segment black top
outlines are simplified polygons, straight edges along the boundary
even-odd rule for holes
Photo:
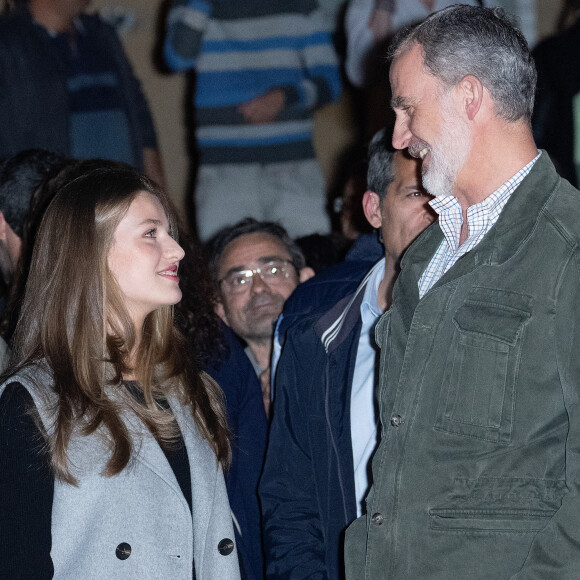
[[[51,471],[47,454],[43,450],[44,440],[29,411],[34,405],[32,397],[19,382],[8,384],[0,399],[0,579],[21,580],[43,580],[52,578],[54,571],[50,556],[51,544],[51,517],[54,486],[54,477]],[[187,453],[182,438],[180,442],[163,449],[191,511],[192,507],[191,478]],[[158,402],[168,409],[168,402],[163,399]],[[126,386],[133,392],[131,385]]]
[[[182,492],[189,505],[190,511],[192,511],[192,501],[191,478],[190,467],[186,449],[183,440],[181,433],[179,433],[179,440],[169,445],[160,445],[175,475]],[[124,381],[124,384],[134,397],[144,403],[144,397],[142,392],[135,381]],[[163,408],[171,412],[170,406],[165,398],[158,397],[156,400]]]
[[[0,563],[0,577],[22,580],[43,580],[53,578],[53,565],[50,557],[51,541],[51,517],[54,483],[47,456],[38,451],[43,442],[38,429],[28,411],[34,405],[31,395],[18,383],[10,383],[0,398]]]

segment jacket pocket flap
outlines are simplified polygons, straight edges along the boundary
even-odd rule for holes
[[[431,529],[443,531],[503,532],[536,532],[543,529],[555,512],[551,510],[513,509],[433,509],[429,511]]]
[[[511,345],[515,344],[519,332],[522,327],[531,316],[531,297],[517,293],[502,290],[474,287],[469,293],[465,302],[455,313],[453,321],[458,330],[469,335],[485,337]]]

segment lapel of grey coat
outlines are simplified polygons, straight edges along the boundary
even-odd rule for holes
[[[193,504],[202,500],[212,502],[215,476],[207,478],[208,469],[217,473],[218,465],[214,454],[206,441],[202,438],[197,429],[189,407],[185,407],[173,396],[166,397],[180,429],[186,449],[190,466],[192,491]],[[159,476],[185,500],[173,471],[161,447],[143,423],[131,413],[125,413],[124,417],[131,432],[137,435],[135,443],[135,459],[145,465]],[[192,514],[195,520],[196,514]]]
[[[182,493],[174,473],[164,453],[159,444],[151,434],[147,428],[132,412],[124,411],[123,418],[132,436],[132,442],[134,446],[133,455],[133,459],[141,463],[160,477],[182,500],[187,505],[185,498]]]
[[[171,408],[180,428],[185,444],[189,460],[191,477],[194,539],[194,557],[196,564],[196,569],[204,570],[205,545],[205,538],[209,536],[208,531],[215,502],[216,480],[221,473],[216,456],[206,440],[201,435],[196,425],[189,406],[185,406],[174,397],[170,396],[168,400]]]
[[[218,472],[218,464],[215,455],[205,440],[200,436],[189,407],[185,407],[174,396],[168,396],[167,399],[181,432],[188,456],[191,477],[192,495],[192,512],[194,558],[197,569],[203,569],[203,564],[205,553],[205,539],[210,522],[210,517],[214,502],[214,494]],[[140,462],[154,472],[174,490],[182,501],[187,504],[173,471],[160,446],[147,429],[133,414],[126,414],[125,419],[132,432],[142,436],[136,438],[140,443],[139,449],[135,448],[135,460]]]

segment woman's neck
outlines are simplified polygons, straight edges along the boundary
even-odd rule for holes
[[[139,342],[137,341],[135,345],[129,354],[126,361],[125,365],[128,370],[124,372],[122,376],[123,380],[130,381],[134,381],[138,380],[136,371],[137,355],[139,348]]]

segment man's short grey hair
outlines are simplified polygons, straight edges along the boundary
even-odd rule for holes
[[[291,257],[291,261],[295,268],[298,274],[306,265],[305,257],[299,247],[282,226],[276,222],[258,221],[250,217],[248,217],[233,225],[225,227],[215,234],[207,244],[207,250],[209,257],[209,265],[215,282],[217,283],[221,257],[227,246],[236,239],[244,235],[256,233],[268,234],[278,239]]]
[[[496,114],[508,121],[513,122],[523,118],[529,122],[532,114],[537,76],[534,62],[524,37],[501,8],[486,8],[463,5],[454,5],[434,13],[416,27],[408,27],[398,33],[390,47],[389,56],[393,59],[410,50],[416,43],[422,47],[425,69],[448,87],[454,87],[465,75],[473,75],[479,79],[492,97]]]
[[[367,188],[377,194],[382,201],[386,195],[388,187],[394,180],[394,170],[393,163],[395,151],[391,143],[391,132],[381,128],[373,137],[368,146]]]

